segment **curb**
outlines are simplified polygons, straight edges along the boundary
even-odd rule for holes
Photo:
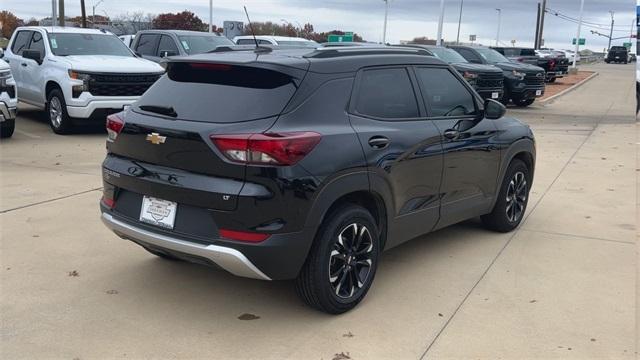
[[[546,99],[540,101],[539,103],[543,105],[549,104],[550,103],[560,97],[578,88],[590,80],[599,75],[598,71],[593,73],[593,74],[577,83],[574,85]]]

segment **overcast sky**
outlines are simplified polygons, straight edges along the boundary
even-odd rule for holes
[[[246,5],[253,21],[267,21],[280,22],[282,18],[293,23],[312,23],[318,32],[338,29],[357,32],[369,41],[381,42],[384,13],[384,0],[214,0],[214,23],[220,25],[225,20],[245,21],[242,5]],[[495,44],[498,21],[497,8],[502,8],[501,42],[508,46],[513,38],[518,46],[532,46],[535,31],[537,0],[465,0],[460,39],[467,42],[470,34],[477,34],[478,41],[485,44]],[[390,0],[387,41],[392,42],[411,39],[418,36],[436,37],[440,0]],[[613,44],[620,45],[627,40],[635,20],[635,0],[585,0],[584,20],[595,25],[583,27],[582,36],[586,38],[587,48],[602,51],[607,45],[607,38],[591,34],[590,30],[596,30],[607,34],[611,19],[609,11],[615,11],[614,39],[625,35],[627,39],[614,40]],[[96,14],[115,16],[127,12],[142,11],[149,13],[176,12],[187,9],[194,12],[208,23],[208,0],[105,0],[97,7]],[[575,37],[577,25],[547,13],[544,36],[546,46],[557,48],[572,48],[571,39]],[[38,18],[49,16],[51,11],[51,0],[0,0],[2,10],[7,9],[25,20],[34,17]],[[445,40],[455,40],[461,0],[446,0],[444,34]],[[580,0],[548,0],[547,7],[577,19],[579,12]],[[79,0],[66,0],[66,15],[71,16],[80,15]],[[97,0],[85,0],[88,14]]]

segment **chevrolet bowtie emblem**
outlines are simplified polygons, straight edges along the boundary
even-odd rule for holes
[[[146,136],[146,140],[156,145],[165,143],[166,139],[166,136],[162,136],[158,133],[152,132],[154,133],[149,134]]]

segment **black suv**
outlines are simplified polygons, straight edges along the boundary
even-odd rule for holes
[[[543,96],[545,89],[545,70],[537,66],[525,63],[511,61],[498,52],[490,48],[477,46],[449,46],[464,57],[468,62],[479,64],[487,64],[496,66],[502,69],[504,74],[504,95],[501,101],[506,105],[510,100],[517,106],[525,107],[530,105],[534,102],[536,98]]]
[[[523,218],[534,173],[535,149],[531,128],[512,118],[503,118],[505,107],[497,101],[482,101],[457,71],[419,49],[356,47],[352,48],[229,51],[172,59],[167,65],[167,73],[130,108],[107,118],[107,156],[103,163],[104,194],[101,203],[102,221],[120,237],[133,241],[161,258],[185,260],[219,267],[236,275],[265,280],[296,279],[296,289],[307,304],[329,313],[342,313],[359,304],[372,284],[382,251],[429,232],[479,215],[490,229],[505,232],[514,229]]]
[[[429,45],[408,44],[403,46],[422,48],[428,51],[441,60],[446,62],[453,66],[469,83],[483,99],[488,99],[501,100],[504,92],[504,83],[503,85],[504,76],[501,69],[493,65],[477,64],[472,64],[454,50],[445,47]]]
[[[627,47],[621,46],[612,46],[608,52],[604,62],[608,63],[612,62],[617,63],[622,63],[627,64],[629,56]]]

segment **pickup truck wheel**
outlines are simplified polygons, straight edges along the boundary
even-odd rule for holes
[[[296,281],[296,290],[301,299],[310,306],[324,312],[332,314],[339,314],[351,310],[364,298],[373,281],[377,267],[379,250],[379,232],[374,220],[369,211],[362,207],[354,205],[347,205],[337,209],[330,214],[319,229],[307,259]]]
[[[0,138],[8,138],[12,136],[14,132],[15,126],[15,119],[10,119],[0,123]]]
[[[491,213],[481,217],[483,224],[489,229],[500,232],[509,232],[516,228],[520,223],[524,216],[529,197],[530,172],[524,162],[518,159],[513,159],[507,170],[500,189],[497,200]]]
[[[529,106],[534,103],[535,99],[535,98],[524,99],[518,98],[511,99],[515,105],[519,107],[525,107]]]
[[[51,129],[57,134],[68,134],[72,127],[71,120],[67,112],[66,104],[61,89],[55,89],[48,93],[46,111],[48,116]]]
[[[555,83],[557,79],[556,77],[553,77],[549,79],[548,83]]]

